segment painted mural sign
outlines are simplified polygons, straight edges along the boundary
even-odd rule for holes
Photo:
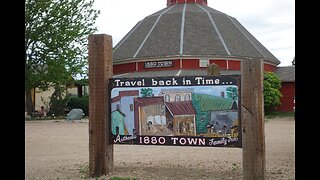
[[[163,145],[182,146],[234,147],[241,147],[241,127],[239,109],[239,99],[240,95],[239,86],[239,76],[190,76],[188,77],[164,77],[142,78],[114,78],[110,79],[111,119],[111,135],[113,144]]]

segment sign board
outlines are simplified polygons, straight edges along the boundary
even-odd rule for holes
[[[146,69],[151,68],[162,68],[173,67],[173,61],[171,60],[169,61],[149,61],[144,63],[144,66]]]
[[[168,77],[134,78],[111,78],[109,86],[110,90],[111,107],[110,111],[111,117],[111,136],[113,144],[161,145],[182,146],[232,147],[241,147],[241,126],[239,104],[240,90],[240,76],[188,76],[186,77]]]

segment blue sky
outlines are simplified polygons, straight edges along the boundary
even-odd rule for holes
[[[289,66],[295,56],[295,0],[221,0],[208,0],[208,6],[212,8],[227,14],[235,18],[273,54],[281,61],[280,66]],[[166,7],[167,0],[95,0],[95,8],[101,10],[101,13],[97,20],[96,24],[98,28],[97,34],[107,34],[112,36],[114,47],[137,22],[149,15]]]

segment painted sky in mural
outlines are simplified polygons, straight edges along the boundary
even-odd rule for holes
[[[212,95],[215,96],[220,96],[219,92],[225,92],[227,87],[229,87],[229,86],[194,86],[191,88],[193,88],[195,93]],[[142,88],[117,88],[112,90],[111,98],[115,98],[114,97],[119,95],[119,91],[126,91],[135,90],[139,90]],[[152,89],[154,94],[159,94],[162,88],[160,87],[153,87]],[[184,88],[186,87],[180,86],[176,87],[166,87],[166,89],[171,89]],[[141,95],[143,94],[139,93],[139,97],[143,96]],[[235,86],[230,86],[230,87],[234,87],[237,88],[237,86],[233,85]]]

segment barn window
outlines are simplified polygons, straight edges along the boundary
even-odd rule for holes
[[[184,97],[185,102],[186,101],[190,100],[190,95],[188,94],[187,93]]]
[[[209,63],[209,60],[207,59],[200,59],[199,62],[199,67],[207,67]]]
[[[167,94],[166,93],[164,100],[166,102],[170,102],[170,96]]]
[[[130,104],[130,111],[133,111],[134,108],[133,104]]]
[[[181,97],[178,93],[175,97],[175,101],[179,102],[180,100],[181,102]]]

